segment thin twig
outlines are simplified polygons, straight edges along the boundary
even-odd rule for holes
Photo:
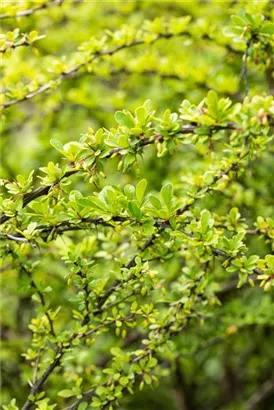
[[[22,267],[23,272],[27,275],[30,280],[30,284],[35,290],[40,299],[42,305],[46,310],[47,308],[45,300],[44,295],[39,289],[33,279],[31,274],[26,267],[22,265],[21,267]],[[55,339],[56,335],[57,334],[55,334],[53,322],[48,311],[45,311],[45,314],[48,320],[48,321],[50,328],[50,332]]]
[[[27,399],[22,408],[22,410],[27,410],[31,408],[34,404],[28,397],[35,395],[45,382],[48,378],[55,368],[59,366],[61,359],[64,355],[66,351],[70,348],[74,340],[78,337],[82,339],[91,335],[95,333],[99,330],[116,322],[116,319],[113,319],[106,322],[100,324],[96,327],[80,335],[80,336],[76,333],[73,334],[68,341],[68,342],[63,345],[56,350],[55,357],[53,361],[45,371],[42,375],[31,388],[31,390]],[[118,320],[123,321],[128,321],[130,320],[135,316],[132,314]],[[82,326],[84,323],[82,320]]]
[[[0,53],[4,54],[7,50],[11,49],[15,49],[19,47],[26,46],[32,45],[31,44],[25,37],[23,37],[20,42],[16,43],[12,43],[8,44],[7,45],[5,48],[1,48],[0,51]]]
[[[270,379],[266,380],[260,387],[250,398],[247,402],[245,408],[245,410],[255,410],[257,409],[259,404],[263,402],[273,391],[274,393],[274,377]]]
[[[200,192],[204,191],[206,187],[206,192],[209,192],[213,187],[216,183],[218,181],[238,166],[238,161],[232,164],[225,170],[215,177],[210,185],[204,186],[200,188],[197,192],[195,197],[187,204],[183,207],[176,211],[176,215],[178,216],[183,214],[196,202],[199,197]],[[147,249],[153,244],[157,237],[166,227],[170,227],[169,222],[164,221],[158,225],[158,232],[151,235],[145,243],[139,248],[142,253]],[[102,307],[105,303],[108,298],[115,292],[122,282],[121,280],[116,279],[111,286],[104,296],[100,297],[97,304],[98,310],[97,314],[100,313]],[[129,260],[127,264],[123,265],[122,268],[129,269],[136,265],[136,256],[138,255],[133,255],[131,259]],[[247,155],[243,153],[242,158],[243,158]]]
[[[43,4],[37,6],[30,9],[23,10],[18,12],[13,15],[9,14],[6,14],[0,15],[0,20],[11,18],[16,18],[28,16],[33,14],[37,12],[38,11],[54,6],[61,6],[64,1],[65,0],[54,0],[52,1],[43,3]]]
[[[246,48],[243,57],[243,63],[242,70],[240,75],[240,79],[242,79],[243,78],[245,86],[245,94],[246,96],[249,92],[250,91],[248,81],[247,63],[248,56],[249,50],[251,44],[251,40],[248,40],[246,43]]]
[[[41,348],[39,347],[35,363],[33,378],[33,384],[35,384],[37,378],[37,374],[39,365],[40,355]]]
[[[27,194],[23,195],[23,207],[24,207],[34,200],[40,197],[48,194],[61,180],[69,177],[81,171],[81,168],[77,169],[67,170],[60,180],[56,182],[49,186],[40,187]],[[239,130],[239,126],[234,123],[229,123],[226,125],[218,125],[210,126],[210,131],[213,132],[224,130]],[[145,146],[153,144],[155,141],[159,141],[163,138],[160,134],[156,134],[146,139],[141,139],[137,149],[141,148]],[[189,134],[194,133],[197,128],[199,128],[199,125],[189,124],[190,125],[185,125],[174,134],[172,135],[185,134]],[[113,148],[105,158],[111,158],[114,154],[118,154],[126,149],[123,148]],[[4,223],[11,218],[11,217],[3,213],[0,217],[0,224]]]
[[[57,76],[52,79],[32,92],[27,94],[23,97],[0,104],[0,108],[4,109],[13,105],[30,99],[51,89],[52,85],[61,81],[66,78],[70,78],[82,68],[88,64],[99,58],[107,55],[111,56],[121,50],[130,48],[139,45],[146,44],[145,40],[136,40],[131,43],[122,45],[115,48],[111,50],[99,51],[91,55],[91,57],[82,63],[80,63],[77,65]],[[191,37],[191,33],[184,31],[183,32],[174,34],[169,33],[165,34],[159,34],[155,39],[150,42],[151,45],[155,43],[161,39],[169,39],[174,37],[178,37],[182,36]],[[238,54],[238,52],[229,46],[225,45],[226,49],[231,52]],[[205,40],[212,40],[207,34],[202,37]]]

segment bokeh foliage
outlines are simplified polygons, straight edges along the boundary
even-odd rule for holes
[[[1,212],[2,353],[2,403],[5,410],[93,409],[224,410],[272,410],[274,402],[274,313],[273,298],[274,268],[273,97],[274,83],[273,72],[273,1],[122,1],[96,2],[81,0],[2,1],[0,47],[2,71],[1,113],[2,117]]]

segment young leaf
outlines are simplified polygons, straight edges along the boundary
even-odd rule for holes
[[[162,187],[161,192],[162,197],[164,202],[167,207],[168,210],[171,210],[172,203],[173,191],[173,185],[170,183],[169,183]]]
[[[218,97],[216,92],[212,90],[210,90],[207,95],[206,100],[207,105],[209,113],[209,115],[216,119],[218,119],[219,112],[218,107]]]
[[[63,153],[63,145],[59,140],[55,139],[51,139],[50,142],[53,147],[58,151],[62,153]]]
[[[204,235],[208,230],[209,228],[213,226],[214,222],[214,219],[211,218],[211,215],[209,211],[207,210],[203,210],[201,213],[201,221],[200,219],[201,225],[201,231]]]
[[[162,205],[160,200],[156,197],[152,195],[150,195],[149,198],[149,200],[151,204],[155,209],[160,210],[162,209]]]
[[[136,197],[139,203],[143,203],[142,202],[145,192],[147,185],[147,181],[144,179],[143,179],[137,184],[136,189]]]
[[[59,397],[60,396],[66,398],[74,396],[74,392],[68,389],[65,389],[58,392]]]
[[[117,111],[115,114],[115,120],[122,126],[124,126],[128,128],[133,128],[135,124],[134,123],[130,116],[126,114],[122,111]]]
[[[131,215],[136,218],[139,219],[141,218],[142,214],[142,213],[139,208],[137,204],[136,205],[136,201],[130,201],[128,204],[128,209]]]

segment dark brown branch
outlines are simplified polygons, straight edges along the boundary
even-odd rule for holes
[[[175,329],[171,329],[174,324],[174,320],[171,320],[156,330],[158,335],[161,331],[164,335],[168,335],[168,338],[172,338],[181,333],[186,327],[185,322]],[[155,352],[157,348],[166,342],[166,338],[164,338],[158,342],[158,347],[155,343],[155,346],[150,348],[147,346],[144,347],[142,344],[140,348],[143,350],[142,355],[136,356],[132,358],[128,364],[137,363],[144,358],[147,357]],[[73,404],[65,408],[64,410],[76,410],[82,402],[90,402],[96,390],[100,386],[96,386],[82,393],[82,397],[74,402]],[[115,381],[110,378],[110,379],[99,385],[102,386],[106,386],[111,382],[115,383]],[[104,405],[103,409],[107,409],[109,405],[116,400],[115,397],[113,401],[113,399],[108,400],[107,404]],[[189,319],[192,315],[192,311],[186,315],[186,319]],[[176,308],[180,309],[180,302]]]
[[[223,257],[228,260],[232,259],[234,258],[225,251],[209,245],[209,247],[214,255],[219,257]],[[263,275],[264,273],[264,271],[258,268],[254,268],[252,271],[254,274],[259,275]],[[187,237],[195,239],[194,238],[194,236],[190,233],[184,232],[186,231],[181,230]]]
[[[99,225],[107,227],[114,228],[116,223],[122,224],[125,222],[132,222],[136,224],[142,224],[142,222],[136,219],[128,217],[122,216],[113,216],[107,222],[100,216],[96,216],[94,217],[86,217],[81,219],[78,224],[74,223],[69,220],[65,220],[59,223],[52,225],[40,225],[36,226],[36,230],[42,234],[46,234],[47,240],[51,234],[57,235],[61,235],[66,232],[81,231],[87,230]],[[0,233],[0,240],[11,240],[16,242],[27,243],[32,241],[25,238],[22,234],[12,233]],[[245,234],[250,235],[265,236],[265,238],[272,240],[272,236],[268,232],[262,231],[261,232],[258,228],[254,229],[247,229]],[[160,220],[157,219],[153,222],[155,227],[160,228],[164,223]],[[227,229],[226,225],[217,225],[218,228]],[[169,227],[168,223],[165,222],[165,227]]]
[[[167,222],[163,222],[158,225],[158,232],[153,234],[143,245],[139,248],[142,253],[151,246],[154,242],[157,237],[165,228],[170,227],[170,224]],[[117,279],[113,283],[109,290],[107,291],[105,295],[99,298],[97,306],[98,306],[98,310],[97,314],[101,312],[101,308],[109,297],[115,292],[122,282]],[[212,183],[206,187],[206,192],[209,192],[218,180],[219,181],[224,176],[229,174],[229,172],[233,170],[238,166],[238,162],[237,162],[230,165],[227,169],[223,171],[213,179]],[[195,203],[198,198],[200,192],[204,191],[205,187],[202,187],[197,191],[195,199],[194,197],[191,202],[187,204],[182,208],[177,211],[176,215],[178,216],[184,213]],[[136,262],[135,260],[137,255],[133,255],[129,262],[121,268],[129,269],[135,266]],[[241,157],[243,158],[246,154]]]
[[[178,410],[194,410],[194,409],[191,402],[191,398],[189,394],[188,395],[188,391],[184,375],[181,369],[180,362],[181,361],[177,358],[175,362],[174,383],[174,388],[177,401],[178,405]]]
[[[72,342],[77,336],[77,334],[73,334],[69,340],[69,344],[64,347],[57,349],[54,361],[53,362],[38,380],[32,388],[30,394],[31,395],[35,394],[45,382],[55,368],[59,366],[61,358],[62,358],[66,351],[70,347]],[[93,388],[83,393],[83,397],[76,402],[71,406],[67,407],[66,410],[71,409],[77,409],[79,404],[83,401],[90,399],[96,389],[97,388]],[[208,347],[220,342],[223,341],[223,338],[215,337],[202,345],[202,347]],[[95,332],[100,328],[109,325],[116,320],[109,322],[101,324],[96,328],[88,331],[81,337],[85,337]],[[22,409],[23,410],[27,410],[31,408],[33,404],[28,398]],[[181,329],[175,331],[171,331],[170,335],[171,337],[177,334]],[[173,322],[163,328],[168,331],[170,326],[172,326]],[[190,353],[192,355],[201,348],[199,346],[195,351]],[[136,361],[140,360],[143,356],[132,359]],[[138,340],[141,335],[137,335],[137,338],[134,337],[134,341]],[[98,314],[98,310],[93,312],[94,315]],[[184,354],[179,356],[182,357],[186,355]],[[101,312],[104,310],[101,308]],[[124,319],[128,321],[128,318]]]
[[[27,204],[40,197],[48,194],[52,188],[61,181],[56,181],[55,183],[49,186],[41,187],[35,189],[31,192],[24,195],[23,198],[23,206],[24,208]],[[213,132],[224,130],[235,130],[239,129],[238,125],[234,123],[229,123],[223,126],[222,125],[210,126],[210,131]],[[159,134],[156,134],[148,139],[141,139],[138,148],[153,144],[157,139],[158,141],[163,137]],[[199,128],[199,125],[189,124],[190,125],[185,125],[175,134],[187,134],[194,133],[197,128]],[[124,151],[124,148],[113,148],[105,158],[111,158],[113,154],[118,154],[122,151]],[[77,173],[82,170],[72,169],[74,170],[69,170],[62,176],[61,180]],[[11,218],[11,217],[3,213],[0,217],[0,224],[4,223]]]
[[[117,319],[114,319],[100,324],[97,327],[87,331],[87,332],[80,335],[79,337],[77,333],[73,334],[65,345],[61,345],[61,347],[57,348],[53,362],[49,366],[42,375],[36,382],[32,387],[29,396],[35,395],[39,390],[48,378],[55,368],[59,366],[61,359],[64,355],[67,350],[71,347],[73,341],[78,337],[83,338],[95,333],[100,329],[115,323]],[[28,397],[21,410],[27,410],[31,408],[34,404]],[[133,314],[120,319],[120,321],[125,321],[129,320],[133,318]],[[85,318],[80,325],[84,326]]]
[[[46,370],[43,374],[40,379],[38,379],[34,385],[32,387],[29,395],[33,395],[36,394],[47,379],[53,371],[59,364],[61,359],[64,354],[64,352],[60,352],[58,351],[53,362],[51,364]],[[28,398],[22,408],[22,410],[27,410],[31,408],[34,404],[29,398]]]

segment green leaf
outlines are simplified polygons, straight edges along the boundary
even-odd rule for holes
[[[207,210],[203,210],[201,213],[201,217],[200,221],[201,225],[201,231],[203,234],[207,233],[208,229],[212,227],[214,223],[214,219],[211,218],[211,215],[209,211]]]
[[[112,347],[110,350],[110,351],[112,355],[117,357],[122,356],[123,356],[123,352],[120,348],[116,347]]]
[[[152,368],[150,367],[154,367],[156,366],[158,362],[156,358],[152,357],[151,357],[147,363],[147,367]]]
[[[144,124],[145,121],[147,117],[147,113],[146,109],[142,106],[138,107],[135,111],[135,114],[138,121],[141,125]]]
[[[129,381],[127,377],[123,376],[119,379],[119,383],[123,386],[125,387],[128,383]]]
[[[145,383],[150,385],[152,381],[150,376],[147,374],[146,375],[145,373],[144,378]]]
[[[59,140],[55,139],[51,139],[50,142],[53,147],[58,151],[62,153],[63,151],[63,145]]]
[[[272,269],[274,269],[274,255],[269,255],[271,254],[267,255],[266,255],[265,259],[269,268]]]
[[[218,105],[218,97],[216,92],[212,90],[210,90],[207,95],[206,100],[207,105],[210,116],[216,119],[218,119],[219,114]]]
[[[117,111],[115,114],[115,120],[122,126],[124,126],[128,128],[133,128],[135,126],[134,121],[130,118],[129,114],[126,114],[122,111]]]
[[[99,386],[98,388],[97,386],[96,393],[98,396],[101,396],[105,394],[107,390],[104,386]]]
[[[274,23],[273,23],[269,21],[266,22],[265,21],[262,27],[259,31],[261,32],[259,33],[265,34],[274,35]]]
[[[127,167],[132,164],[132,163],[136,161],[136,155],[135,155],[130,152],[124,157],[124,163],[126,167]]]
[[[149,200],[151,204],[155,209],[160,210],[162,209],[162,205],[160,200],[156,197],[152,195],[150,195],[149,198]]]
[[[253,255],[249,257],[245,265],[246,265],[246,266],[250,271],[250,269],[254,269],[259,259],[260,259],[258,255]]]
[[[118,146],[124,148],[128,148],[129,144],[129,140],[127,136],[125,135],[121,135],[118,139]]]
[[[128,204],[128,209],[131,215],[136,218],[139,219],[142,217],[142,213],[135,201],[130,201]]]
[[[74,396],[76,394],[71,390],[67,389],[63,389],[65,390],[62,390],[59,392],[58,393],[59,396],[66,398]]]
[[[242,27],[246,25],[246,22],[240,17],[236,15],[232,15],[231,18],[231,19],[236,26],[240,26]]]
[[[167,207],[168,210],[171,210],[172,204],[173,190],[173,186],[171,183],[167,183],[169,184],[164,185],[161,190],[161,194],[164,202]]]
[[[139,203],[141,204],[146,190],[147,185],[147,181],[144,179],[143,179],[137,184],[136,189],[136,197]]]
[[[245,234],[245,231],[239,231],[241,232],[237,232],[239,233],[233,237],[233,239],[235,242],[235,243],[237,246],[240,245],[241,242],[245,236],[246,232]]]
[[[88,406],[88,403],[87,402],[83,403],[85,402],[79,404],[81,405],[78,406],[78,410],[86,410]]]
[[[93,399],[91,405],[93,408],[97,408],[102,406],[102,403],[100,399],[96,397],[94,398]]]
[[[81,205],[86,208],[101,209],[99,210],[105,211],[107,210],[106,206],[97,198],[95,197],[91,197],[93,198],[80,198],[77,202]]]
[[[124,188],[124,192],[128,199],[132,200],[135,199],[135,187],[133,185],[127,184]]]

